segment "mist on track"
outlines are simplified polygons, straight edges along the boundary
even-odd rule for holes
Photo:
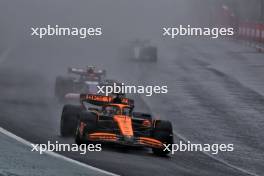
[[[191,0],[180,0],[176,1],[168,0],[161,1],[157,0],[140,0],[128,1],[115,0],[105,1],[106,0],[90,1],[51,0],[43,1],[39,0],[15,1],[1,0],[0,13],[0,35],[1,39],[0,46],[0,53],[9,48],[8,61],[1,66],[7,66],[14,69],[32,69],[49,78],[66,72],[66,68],[70,66],[83,67],[87,65],[94,65],[103,68],[116,70],[119,66],[116,60],[118,48],[123,45],[128,41],[135,39],[151,39],[156,45],[163,45],[164,40],[162,37],[162,27],[184,24],[191,24],[208,23],[208,20],[202,17],[208,16],[210,11],[206,9],[206,3],[199,2]],[[58,25],[61,27],[102,27],[103,35],[101,36],[83,39],[72,37],[51,36],[40,39],[35,36],[31,36],[31,27],[45,27],[48,25]],[[111,68],[107,68],[110,64]]]

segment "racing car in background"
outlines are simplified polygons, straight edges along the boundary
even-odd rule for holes
[[[56,78],[55,87],[55,96],[60,100],[58,101],[63,101],[66,94],[70,92],[78,93],[82,92],[83,93],[96,93],[97,91],[97,85],[105,81],[106,74],[106,70],[96,70],[94,66],[87,66],[87,68],[86,69],[72,68],[68,68],[68,73],[71,74],[75,75],[75,77],[73,76],[59,76]]]
[[[153,62],[157,62],[158,56],[158,50],[156,46],[152,45],[150,41],[148,40],[138,40],[138,39],[128,43],[125,47],[122,47],[120,51],[121,55],[122,58],[126,58],[133,61],[142,61]]]
[[[152,148],[153,153],[159,155],[166,155],[170,152],[164,149],[164,144],[173,144],[173,139],[172,124],[168,121],[153,119],[151,115],[146,113],[136,112],[133,111],[134,107],[134,100],[129,99],[118,95],[114,96],[108,96],[92,94],[67,94],[66,97],[69,98],[75,97],[80,99],[81,105],[64,105],[61,117],[61,124],[60,128],[61,136],[68,136],[75,135],[75,140],[78,145],[90,143],[114,143],[119,145],[137,147],[135,146]]]

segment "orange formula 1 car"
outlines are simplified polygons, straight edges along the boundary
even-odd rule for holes
[[[166,155],[170,152],[165,150],[164,144],[173,144],[173,132],[171,123],[169,121],[157,120],[153,120],[150,114],[141,113],[137,112],[133,112],[134,104],[133,100],[116,95],[116,97],[112,96],[106,96],[90,94],[67,94],[66,97],[76,97],[80,98],[81,106],[71,105],[66,105],[64,106],[61,118],[61,135],[66,136],[75,135],[75,140],[77,144],[99,142],[115,143],[127,146],[139,146],[152,148],[153,153],[159,155]],[[101,107],[100,109],[92,107],[91,106]],[[86,107],[88,103],[90,107]]]

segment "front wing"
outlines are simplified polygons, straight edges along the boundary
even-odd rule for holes
[[[121,145],[134,146],[138,146],[154,148],[164,148],[164,146],[162,142],[153,138],[149,137],[128,137],[112,133],[99,132],[95,132],[95,133],[88,134],[86,135],[86,139],[89,141],[97,141],[103,142],[116,143]]]

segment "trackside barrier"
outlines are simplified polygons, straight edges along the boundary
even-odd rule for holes
[[[240,22],[238,25],[238,30],[237,38],[240,40],[246,41],[246,42],[255,47],[256,47],[257,51],[262,52],[264,52],[264,23],[252,22],[244,21],[246,22]]]

